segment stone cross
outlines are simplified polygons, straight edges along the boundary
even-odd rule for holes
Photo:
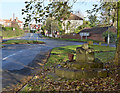
[[[76,48],[76,62],[93,62],[95,59],[94,54],[94,50],[93,49],[88,47],[88,44],[83,44],[83,46],[81,47]]]

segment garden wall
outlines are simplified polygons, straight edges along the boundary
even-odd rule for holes
[[[92,34],[88,37],[86,38],[89,39],[100,41],[104,41],[104,39],[102,35],[103,34]],[[72,39],[81,39],[81,36],[78,34],[65,34],[67,35],[62,35],[61,38]],[[86,39],[85,35],[83,38],[82,36],[82,39]]]

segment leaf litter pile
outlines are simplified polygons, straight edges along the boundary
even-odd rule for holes
[[[59,77],[54,74],[54,69],[50,68],[52,69],[46,69],[45,71],[45,69],[41,72],[37,74],[34,78],[24,89],[24,91],[29,91],[27,92],[32,91],[118,91],[118,83],[115,79],[111,77],[101,78],[83,79],[77,80],[72,80],[64,79]]]

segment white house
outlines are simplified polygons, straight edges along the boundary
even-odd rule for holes
[[[74,32],[74,31],[78,26],[83,25],[83,18],[80,17],[76,15],[71,13],[69,18],[67,20],[63,21],[63,26],[62,26],[65,31],[65,33],[70,33]]]

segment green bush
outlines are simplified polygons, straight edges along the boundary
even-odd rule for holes
[[[2,27],[2,30],[6,31],[13,30],[13,27]]]
[[[17,29],[16,27],[14,32],[12,27],[2,27],[2,33],[3,37],[13,37],[20,36],[24,34],[24,31],[18,28]]]
[[[107,42],[108,35],[108,33],[110,37],[110,41],[111,43],[116,42],[117,36],[117,34],[115,33],[106,31],[106,32],[103,33],[103,37],[107,39],[106,40]]]

